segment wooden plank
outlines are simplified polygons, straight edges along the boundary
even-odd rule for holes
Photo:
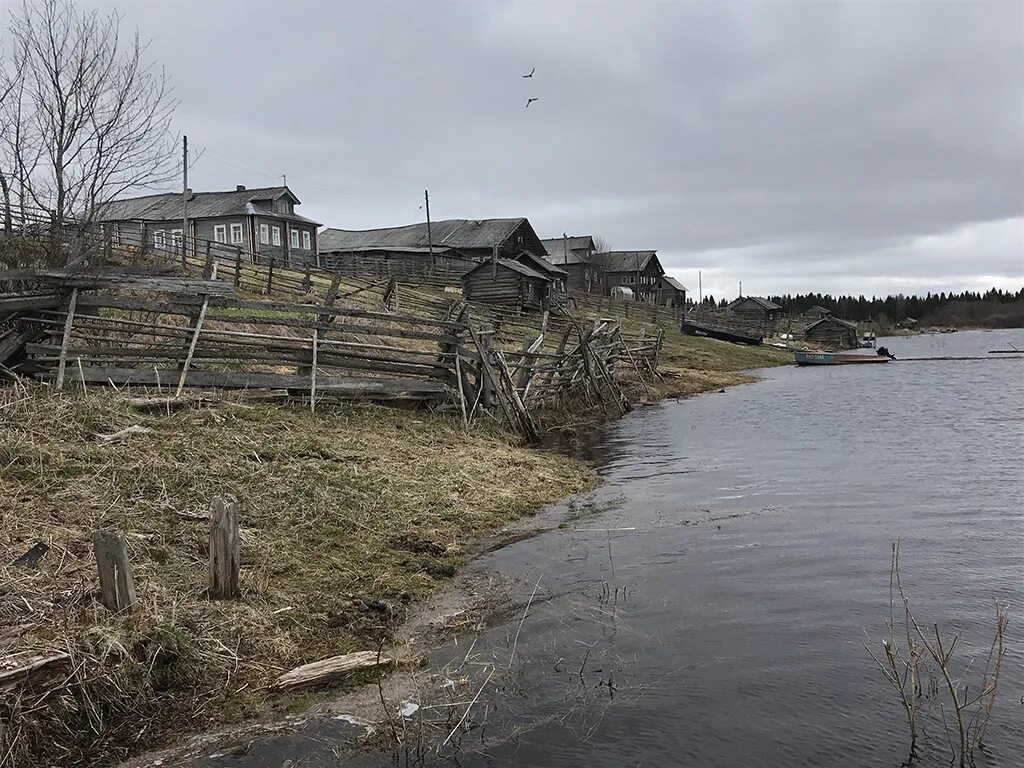
[[[0,314],[12,313],[27,310],[47,309],[60,307],[63,303],[62,295],[55,293],[27,295],[8,295],[0,296]]]
[[[70,655],[66,653],[56,653],[51,655],[40,655],[24,658],[7,657],[0,660],[0,690],[11,687],[28,679],[36,672],[63,664],[71,659]]]
[[[381,665],[390,665],[395,662],[391,656],[381,654],[376,650],[356,652],[321,660],[300,666],[279,676],[272,686],[278,689],[292,689],[312,686],[333,681],[352,672]]]
[[[181,370],[177,388],[176,395],[180,395],[185,385],[188,372],[199,338],[207,311],[208,305],[208,298],[204,298],[194,329],[186,358]]]
[[[211,598],[235,598],[239,593],[240,547],[238,513],[239,515],[239,503],[216,495],[211,502],[211,525],[209,537],[209,593]]]
[[[315,329],[312,336],[312,361],[310,373],[310,411],[315,413],[317,376],[319,331]]]
[[[102,602],[107,609],[117,613],[133,611],[136,605],[136,599],[132,571],[124,537],[119,532],[111,530],[97,530],[92,533],[93,548],[98,567]]]
[[[76,307],[78,295],[78,289],[74,288],[71,293],[67,309],[62,342],[58,362],[58,369],[55,386],[58,391],[62,390],[65,378],[67,355],[67,351],[70,339]]]

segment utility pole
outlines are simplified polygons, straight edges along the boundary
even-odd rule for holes
[[[563,268],[568,267],[568,261],[567,236],[565,232],[563,232],[563,255],[562,264]],[[568,290],[568,285],[566,285],[566,290]]]
[[[187,247],[186,245],[189,229],[188,206],[188,143],[187,136],[183,136],[183,195],[182,199],[183,211],[182,246],[182,261],[184,262]]]
[[[739,281],[739,298],[741,298],[743,297],[742,288],[742,281]]]
[[[699,301],[698,303],[700,307],[703,303],[702,284],[702,273],[700,270],[698,273],[699,295]]]
[[[428,245],[431,269],[436,268],[432,241],[431,224],[429,206],[429,194],[428,190],[424,190],[428,241]]]

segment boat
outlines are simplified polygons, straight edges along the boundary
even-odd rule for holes
[[[888,363],[894,358],[887,354],[870,355],[846,352],[825,352],[795,351],[795,363],[800,366],[817,365],[835,365],[877,363]]]
[[[764,336],[728,327],[694,320],[684,320],[682,324],[683,333],[688,335],[709,338],[741,344],[752,345],[761,345]]]

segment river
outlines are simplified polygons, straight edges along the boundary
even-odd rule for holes
[[[987,354],[989,349],[1024,348],[1024,330],[888,338],[882,341],[900,360],[887,365],[768,369],[761,382],[721,393],[644,408],[602,429],[584,451],[606,480],[586,509],[560,528],[494,552],[473,566],[506,575],[528,610],[496,626],[441,653],[441,659],[476,658],[476,682],[490,663],[500,668],[502,683],[485,686],[468,722],[477,722],[453,765],[588,768],[631,766],[899,766],[907,756],[907,731],[902,709],[862,643],[880,653],[888,614],[890,545],[901,539],[903,581],[919,622],[961,635],[956,657],[975,660],[963,679],[975,684],[995,630],[994,601],[1007,604],[1011,620],[1000,689],[988,736],[990,751],[978,761],[983,766],[1019,766],[1024,741],[1024,359]],[[917,766],[949,765],[950,750],[941,728],[931,728]],[[365,756],[335,764],[394,764]],[[912,357],[979,357],[985,359],[910,361]],[[459,695],[471,699],[477,683]]]

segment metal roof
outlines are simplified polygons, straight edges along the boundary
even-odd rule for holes
[[[489,248],[503,243],[527,218],[501,218],[499,219],[465,220],[456,219],[432,222],[430,236],[435,246],[441,245],[457,248]],[[365,230],[348,230],[329,228],[320,233],[320,253],[396,246],[413,247],[427,246],[429,242],[426,222],[399,227]]]
[[[662,277],[664,281],[676,289],[680,291],[686,292],[688,289],[677,280],[669,276],[666,275]]]
[[[572,264],[587,263],[589,254],[595,250],[595,245],[592,236],[575,236],[564,238],[555,238],[543,239],[542,242],[548,254],[548,262],[555,264]]]
[[[633,272],[645,270],[651,259],[656,257],[656,250],[644,250],[642,251],[612,251],[592,254],[592,261],[599,265],[605,272]]]
[[[277,186],[217,192],[193,192],[188,202],[188,218],[205,218],[248,215],[261,215],[302,222],[319,226],[318,223],[297,214],[284,214],[259,206],[258,202],[271,202],[287,195],[294,205],[301,202],[287,186]],[[182,217],[182,193],[174,192],[111,201],[100,207],[98,217],[105,221],[163,221],[174,220]]]

